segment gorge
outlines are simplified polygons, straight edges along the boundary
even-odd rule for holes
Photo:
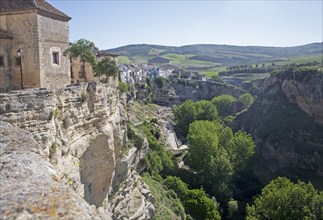
[[[142,160],[150,151],[148,141],[140,134],[136,134],[135,144],[129,141],[129,131],[136,132],[127,123],[131,119],[133,123],[140,124],[155,117],[161,117],[159,107],[150,109],[155,113],[150,115],[141,109],[130,114],[135,109],[128,106],[133,100],[127,100],[126,94],[119,91],[117,79],[110,77],[107,84],[95,83],[83,83],[56,90],[38,89],[30,89],[0,94],[1,169],[0,174],[2,180],[1,189],[1,215],[8,219],[14,218],[19,219],[63,218],[82,219],[150,219],[156,214],[156,199],[147,185],[139,174],[142,170]],[[321,184],[323,162],[322,139],[323,128],[322,123],[323,107],[322,74],[318,71],[310,72],[286,70],[265,80],[255,101],[248,109],[237,113],[231,125],[236,130],[241,129],[253,135],[257,145],[256,156],[259,160],[253,164],[253,172],[265,184],[277,175],[284,175],[294,179],[310,180],[318,188]],[[236,97],[246,92],[239,88],[221,83],[211,83],[199,81],[186,81],[174,80],[162,86],[155,84],[152,98],[153,102],[170,107],[189,99],[196,101],[226,94]],[[143,121],[136,120],[141,117]]]

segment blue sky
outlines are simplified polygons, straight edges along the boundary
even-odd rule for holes
[[[323,0],[310,1],[292,0],[283,1],[275,0],[261,1],[257,0],[249,1],[233,1],[229,0],[223,1],[214,0],[210,1],[164,1],[150,1],[144,0],[120,1],[103,0],[99,1],[91,0],[48,0],[48,2],[73,18],[69,23],[70,39],[73,42],[81,38],[85,38],[92,41],[101,49],[108,49],[131,44],[154,44],[172,46],[179,46],[191,44],[214,44],[268,46],[294,46],[323,41],[322,19]]]

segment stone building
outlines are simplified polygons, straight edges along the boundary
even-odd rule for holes
[[[4,92],[16,89],[27,88],[58,88],[70,84],[71,80],[69,58],[63,56],[63,52],[69,47],[69,39],[68,22],[71,18],[48,3],[44,0],[1,0],[0,5],[0,92]],[[17,52],[19,49],[22,51],[20,57]]]
[[[77,83],[80,82],[92,82],[96,81],[94,72],[93,67],[91,64],[92,63],[85,62],[85,64],[78,58],[76,59],[70,59],[70,66],[71,80],[71,84]]]
[[[77,83],[80,82],[91,82],[98,81],[98,77],[95,76],[95,71],[94,73],[93,66],[89,63],[87,62],[86,61],[84,67],[83,64],[79,58],[75,59],[70,59],[71,67],[70,66],[71,78],[71,84]],[[96,59],[98,63],[100,61],[104,58],[108,58],[116,62],[117,62],[117,58],[119,55],[111,53],[102,52],[96,47],[94,47],[93,51],[96,56]],[[85,71],[86,73],[86,78],[85,75]]]

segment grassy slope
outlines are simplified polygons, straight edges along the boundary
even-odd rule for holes
[[[153,219],[158,220],[181,220],[180,216],[185,216],[185,210],[174,192],[166,189],[164,187],[161,183],[154,179],[150,175],[146,174],[142,176],[143,181],[150,187],[151,191],[154,196],[156,200],[154,204],[156,211],[155,215]],[[159,106],[152,104],[144,105],[138,102],[134,102],[134,103],[128,110],[128,116],[130,121],[135,124],[140,124],[141,122],[148,121],[152,118],[158,117],[157,110]]]
[[[144,175],[143,178],[144,182],[150,187],[151,191],[154,196],[156,200],[155,204],[154,204],[156,209],[156,213],[153,219],[158,220],[179,220],[182,218],[179,216],[185,216],[185,210],[179,199],[178,199],[176,195],[173,191],[167,190],[164,188],[162,184],[152,178],[152,177],[148,175]]]

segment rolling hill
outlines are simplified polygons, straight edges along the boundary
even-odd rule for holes
[[[155,63],[151,61],[157,60],[168,59],[170,60],[169,64],[179,68],[198,71],[205,74],[217,72],[222,70],[229,66],[245,64],[243,65],[261,64],[265,63],[268,64],[274,63],[277,65],[284,65],[294,63],[303,63],[316,61],[322,64],[323,56],[323,42],[319,43],[314,43],[300,46],[288,47],[275,47],[253,46],[240,46],[224,45],[204,44],[188,45],[179,47],[144,44],[130,45],[107,50],[103,50],[103,52],[116,53],[120,55],[119,62],[122,63],[133,63],[137,64],[142,63]],[[156,62],[156,66],[161,66],[161,63]]]
[[[267,62],[272,60],[285,59],[306,55],[323,54],[323,43],[313,43],[307,45],[291,47],[274,47],[252,46],[238,46],[224,45],[202,44],[191,45],[176,47],[170,46],[152,45],[146,44],[130,45],[112,49],[104,50],[107,52],[116,53],[122,56],[125,56],[134,61],[136,57],[141,57],[147,60],[157,56],[169,58],[172,54],[174,59],[179,58],[175,55],[183,56],[187,59],[216,63],[220,63],[225,65],[240,64],[246,64],[258,62]]]

